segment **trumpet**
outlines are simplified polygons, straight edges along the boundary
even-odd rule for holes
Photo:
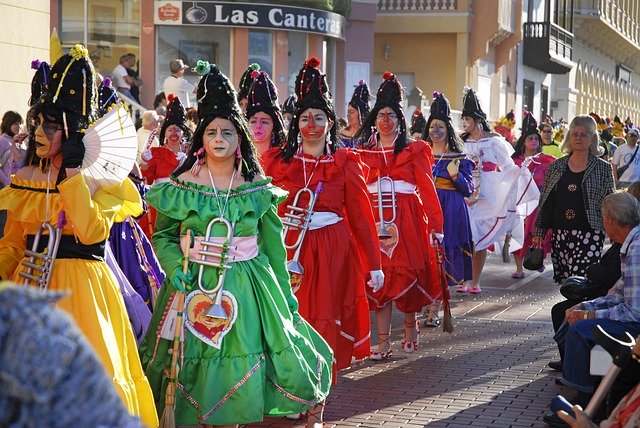
[[[377,202],[374,207],[378,209],[380,221],[380,227],[378,233],[378,237],[381,239],[386,239],[391,237],[391,235],[387,229],[387,227],[395,222],[397,213],[396,206],[396,198],[395,185],[393,179],[387,176],[378,178],[377,188],[378,190]],[[384,209],[389,207],[392,211],[391,218],[387,221],[384,216]],[[382,188],[384,182],[388,182],[390,187],[390,191],[383,191]]]
[[[292,279],[292,285],[300,283],[304,274],[304,269],[299,261],[300,251],[314,212],[314,206],[318,196],[323,192],[323,182],[318,182],[315,192],[307,187],[300,189],[296,194],[292,204],[287,206],[290,211],[285,214],[285,218],[282,221],[284,226],[283,231],[283,236],[287,250],[295,250],[293,258],[287,263],[287,267]],[[293,245],[286,245],[286,239],[291,228],[300,231],[297,239]],[[309,195],[309,201],[307,207],[298,207],[300,197],[306,193]]]
[[[66,223],[66,216],[64,210],[59,213],[56,229],[46,221],[40,225],[35,234],[31,250],[25,250],[25,256],[29,256],[29,260],[24,260],[20,263],[27,268],[25,272],[20,272],[19,276],[25,279],[23,285],[28,285],[31,283],[43,290],[47,289],[49,285],[54,264],[62,235],[62,230]],[[38,252],[40,240],[44,231],[48,232],[48,241],[47,245],[42,252]]]
[[[201,291],[208,295],[216,294],[214,302],[205,315],[213,318],[224,319],[229,319],[221,304],[222,301],[223,287],[227,269],[231,269],[232,265],[226,264],[231,240],[233,236],[234,228],[234,224],[222,217],[218,217],[211,220],[207,227],[205,236],[201,243],[201,247],[198,252],[202,259],[196,261],[200,265],[198,275],[198,286]],[[216,286],[212,289],[205,288],[203,284],[203,273],[205,265],[218,268],[218,280]],[[221,243],[215,242],[210,240],[212,227],[218,223],[222,223],[226,228],[225,242]],[[207,257],[219,258],[219,261],[208,261]],[[208,247],[214,247],[211,251]]]
[[[487,198],[482,194],[481,187],[481,179],[483,164],[482,159],[478,154],[469,155],[469,159],[476,165],[472,173],[472,179],[476,188],[470,198],[470,204],[475,204],[478,200]]]

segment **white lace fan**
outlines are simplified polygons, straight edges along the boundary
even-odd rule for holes
[[[137,140],[136,131],[130,115],[123,105],[119,104],[112,108],[103,116],[86,129],[83,140],[86,150],[82,166],[82,172],[89,187],[95,191],[100,188],[116,185],[124,181],[133,167],[137,152]]]

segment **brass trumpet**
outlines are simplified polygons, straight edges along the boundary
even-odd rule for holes
[[[304,269],[299,261],[300,251],[314,211],[314,206],[318,196],[323,192],[323,182],[318,182],[315,192],[307,187],[300,189],[296,194],[292,204],[286,207],[290,210],[282,221],[284,226],[283,231],[283,236],[285,241],[285,247],[289,250],[295,250],[294,256],[287,264],[287,268],[292,278],[292,284],[299,284],[304,274]],[[297,239],[293,245],[286,245],[286,239],[288,234],[291,229],[300,231]],[[298,207],[299,198],[305,193],[309,194],[309,201],[307,207]]]
[[[48,288],[53,268],[62,235],[62,230],[66,222],[66,216],[64,210],[59,213],[56,229],[46,221],[40,225],[35,234],[31,250],[25,250],[25,255],[29,257],[29,260],[24,260],[20,263],[27,268],[25,272],[20,272],[19,276],[25,278],[24,285],[29,285],[30,281],[36,286],[43,290]],[[44,231],[48,231],[48,244],[42,252],[38,252],[40,239]],[[41,265],[36,262],[41,260]]]
[[[201,247],[198,252],[202,259],[194,261],[200,265],[198,275],[198,286],[201,291],[208,295],[216,294],[214,302],[205,315],[213,318],[224,319],[229,319],[221,304],[223,291],[223,287],[227,269],[232,269],[231,265],[227,264],[227,255],[233,235],[234,229],[234,224],[222,217],[218,217],[211,220],[207,227],[205,236],[201,243]],[[218,268],[218,281],[216,286],[212,289],[208,289],[203,286],[203,273],[205,265]],[[221,243],[211,241],[211,230],[216,223],[221,223],[226,226],[226,233],[225,242]],[[219,258],[219,261],[210,261],[205,259],[209,257]],[[209,247],[215,247],[211,251]]]
[[[391,237],[391,234],[388,232],[387,227],[395,222],[397,213],[396,206],[396,200],[395,185],[392,178],[387,176],[378,178],[377,187],[377,202],[374,207],[378,209],[380,222],[380,227],[378,233],[378,237],[381,239],[386,239]],[[390,219],[386,220],[384,216],[384,208],[389,208],[393,211]],[[383,191],[382,188],[384,182],[388,182],[390,187],[390,191]]]

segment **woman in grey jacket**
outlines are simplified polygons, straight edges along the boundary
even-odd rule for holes
[[[613,173],[611,165],[598,157],[599,141],[595,121],[589,116],[576,116],[572,121],[561,148],[568,155],[555,161],[549,166],[539,204],[540,211],[534,232],[533,244],[537,246],[550,228],[553,232],[552,241],[552,259],[554,270],[554,280],[559,283],[571,275],[584,275],[586,267],[598,261],[604,244],[604,226],[600,208],[603,198],[614,191]]]

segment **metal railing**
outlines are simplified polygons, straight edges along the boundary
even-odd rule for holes
[[[439,11],[456,10],[458,6],[458,0],[378,0],[378,12],[395,12],[418,11]]]

